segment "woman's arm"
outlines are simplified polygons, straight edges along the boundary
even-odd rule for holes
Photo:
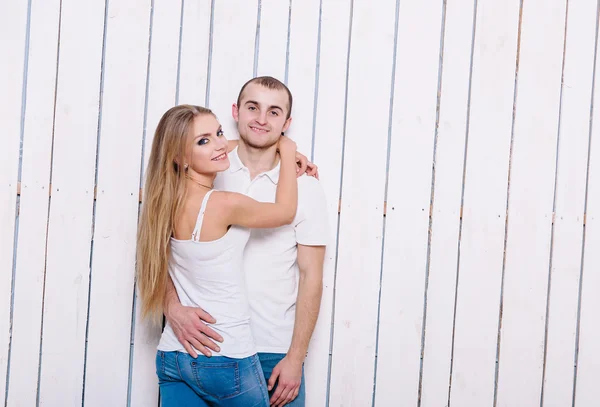
[[[281,137],[279,144],[279,152],[281,160],[280,171],[275,203],[265,203],[256,201],[242,194],[228,192],[224,192],[225,211],[228,224],[238,225],[253,228],[270,228],[290,224],[296,215],[297,205],[297,182],[295,156],[296,150],[296,144],[287,137]]]
[[[314,176],[315,178],[319,179],[318,170],[318,166],[315,164],[309,161],[307,157],[299,152],[296,151],[295,155],[295,159],[297,166],[296,172],[298,177],[304,175],[305,173],[310,176]],[[228,145],[227,152],[229,153],[235,149],[239,145],[239,140],[228,140]]]

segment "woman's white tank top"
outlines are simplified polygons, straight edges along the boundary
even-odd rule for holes
[[[249,229],[236,226],[231,226],[224,236],[214,241],[200,242],[200,234],[207,203],[213,190],[210,190],[204,197],[194,230],[190,240],[170,239],[171,256],[169,260],[169,272],[182,305],[201,308],[216,319],[216,323],[208,325],[221,335],[225,341],[219,344],[221,352],[211,351],[213,355],[235,358],[244,358],[257,353],[249,322],[250,314],[244,277],[242,260],[245,246],[250,235]],[[164,351],[185,351],[168,322],[159,341],[158,349]]]

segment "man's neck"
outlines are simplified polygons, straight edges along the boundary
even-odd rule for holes
[[[250,172],[251,179],[254,179],[257,175],[272,170],[279,162],[279,157],[277,153],[277,144],[265,149],[259,149],[253,148],[244,143],[244,141],[240,138],[238,146],[238,155],[243,165],[247,167]]]

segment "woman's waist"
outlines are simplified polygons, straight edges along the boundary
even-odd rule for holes
[[[215,356],[225,356],[235,358],[240,358],[247,357],[256,353],[257,351],[255,343],[250,327],[249,320],[244,323],[224,323],[206,324],[223,338],[223,342],[217,342],[220,348],[220,352],[210,351]],[[167,322],[159,343],[158,349],[165,351],[176,351],[187,352],[177,338],[170,324]],[[200,354],[196,348],[197,354]]]

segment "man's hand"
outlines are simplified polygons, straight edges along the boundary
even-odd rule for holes
[[[315,164],[309,161],[307,157],[300,153],[296,151],[296,162],[298,166],[297,171],[297,176],[299,177],[306,173],[306,174],[310,176],[314,176],[315,178],[319,179],[318,170],[318,166]]]
[[[271,391],[277,382],[277,388],[270,400],[270,405],[276,407],[280,407],[292,401],[298,396],[302,375],[302,361],[297,361],[285,356],[274,368],[268,382],[268,390]]]
[[[193,358],[197,358],[197,354],[194,350],[194,348],[209,358],[212,354],[210,349],[217,352],[221,349],[213,340],[223,343],[223,338],[205,323],[215,323],[216,321],[212,316],[204,311],[200,308],[187,307],[181,306],[172,306],[170,310],[165,315],[179,341]]]

